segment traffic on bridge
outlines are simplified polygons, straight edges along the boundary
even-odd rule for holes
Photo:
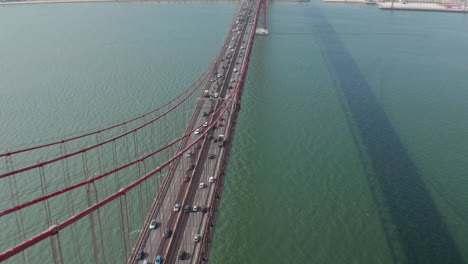
[[[224,43],[214,61],[197,81],[174,98],[156,109],[127,121],[91,132],[39,145],[13,150],[7,149],[0,157],[4,158],[6,166],[0,168],[0,179],[2,188],[9,188],[7,196],[2,197],[0,216],[16,234],[10,235],[1,249],[0,262],[17,263],[75,263],[204,263],[208,262],[221,196],[243,90],[255,34],[266,35],[266,1],[247,0],[239,2]],[[24,217],[25,210],[33,210],[38,216],[34,219]],[[89,229],[89,235],[78,232],[77,224]],[[30,179],[27,185],[17,185],[18,179]],[[257,24],[263,14],[262,28],[257,30]],[[50,248],[50,254],[36,254]],[[67,260],[64,250],[73,254]],[[115,219],[117,225],[110,224],[109,219]]]
[[[186,130],[195,132],[187,139],[187,142],[196,142],[186,153],[177,160],[176,165],[169,170],[169,180],[166,193],[146,222],[137,247],[133,249],[132,263],[196,263],[208,260],[208,247],[216,222],[216,218],[228,153],[234,130],[236,115],[238,110],[243,78],[247,69],[248,60],[255,31],[256,9],[255,2],[245,1],[238,10],[233,22],[216,66],[206,84],[202,95],[198,100],[192,120]],[[185,149],[189,143],[181,144],[179,149]],[[226,106],[232,100],[237,103]]]

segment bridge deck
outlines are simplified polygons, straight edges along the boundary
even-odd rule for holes
[[[208,233],[206,229],[215,224],[210,216],[216,216],[216,208],[211,208],[214,199],[218,199],[219,192],[215,193],[215,189],[221,190],[224,171],[230,148],[225,148],[226,142],[232,141],[231,134],[235,126],[235,120],[237,116],[239,94],[238,89],[242,89],[242,80],[247,67],[256,21],[256,2],[244,1],[236,16],[236,22],[232,27],[217,64],[216,71],[207,83],[204,89],[209,91],[210,98],[201,96],[197,101],[192,120],[187,127],[187,131],[193,130],[208,119],[213,120],[222,116],[215,124],[209,123],[208,127],[200,127],[201,134],[210,128],[209,135],[198,141],[200,148],[191,147],[193,154],[190,158],[185,155],[178,159],[168,173],[168,185],[167,192],[157,206],[154,215],[149,217],[158,221],[158,228],[150,230],[148,226],[143,227],[141,245],[137,245],[138,250],[143,250],[145,257],[141,260],[131,259],[133,263],[144,263],[146,259],[153,264],[157,255],[163,256],[164,263],[198,263],[208,256],[200,256],[203,250],[203,236]],[[184,212],[185,205],[208,208],[206,212]],[[181,143],[180,149],[184,148],[200,136],[193,133],[185,142]],[[183,260],[178,260],[178,253],[182,250],[188,254]],[[166,228],[170,229],[172,234],[167,239],[163,236]],[[172,209],[176,203],[181,205],[180,211],[176,212]],[[201,236],[199,243],[193,241],[196,234]],[[229,105],[227,111],[222,111],[231,100],[236,101]],[[186,175],[191,179],[186,182],[182,181]],[[215,177],[215,182],[209,182],[209,177]],[[194,169],[189,169],[191,164],[195,165]],[[206,187],[200,188],[201,182]]]

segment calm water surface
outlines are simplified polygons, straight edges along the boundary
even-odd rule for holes
[[[466,74],[468,67],[468,17],[461,14],[422,12],[389,12],[377,10],[375,6],[311,3],[271,3],[268,9],[270,36],[256,38],[232,155],[211,255],[211,263],[468,263],[468,94]],[[186,87],[202,73],[215,55],[224,38],[235,7],[234,3],[125,3],[13,6],[0,9],[0,148],[4,148],[41,142],[119,122],[154,108]]]

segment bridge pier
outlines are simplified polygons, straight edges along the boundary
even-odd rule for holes
[[[255,34],[258,35],[268,35],[269,33],[267,29],[265,28],[257,28]]]
[[[267,27],[266,18],[266,0],[261,0],[259,14],[258,13],[259,18],[258,21],[260,22],[260,26],[262,27],[256,28],[255,34],[258,35],[263,35],[265,36],[269,34]]]

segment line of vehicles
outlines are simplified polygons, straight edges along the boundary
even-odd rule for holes
[[[243,29],[247,24],[252,25],[253,18],[248,19],[247,13],[251,13],[253,9],[254,1],[246,1],[247,4],[238,15],[232,37],[226,45],[226,53],[221,59],[217,68],[207,87],[201,96],[214,102],[212,98],[221,100],[230,97],[229,91],[234,88],[241,73],[240,66],[243,62],[243,55],[245,54],[248,43],[241,38],[246,36],[242,34]],[[203,215],[209,211],[209,207],[202,205],[194,200],[193,203],[183,205],[176,202],[172,211],[176,214],[182,211],[186,214],[197,213],[201,213],[197,218],[201,226],[203,221]],[[202,140],[211,140],[220,148],[225,146],[226,140],[224,134],[213,135],[216,128],[223,127],[224,118],[222,116],[217,125],[212,128],[213,132],[207,134]],[[173,263],[176,255],[179,260],[189,259],[195,256],[190,256],[189,252],[193,252],[191,248],[188,252],[176,245],[171,251],[178,254],[168,255],[164,262],[171,261]],[[164,227],[154,218],[150,224],[149,229],[154,229],[161,228],[163,239],[171,238],[173,233],[170,226]],[[141,256],[139,251],[136,258],[146,264],[161,264],[163,261],[163,256],[159,252],[152,261],[145,259],[145,253],[141,250]],[[182,176],[182,184],[191,182],[196,165],[193,163],[189,163],[187,168],[187,172]],[[204,189],[212,184],[216,182],[216,177],[210,175],[207,179],[208,185],[203,181],[197,183],[199,189]],[[203,229],[197,229],[196,233],[192,231],[191,235],[195,244],[201,242],[203,233]],[[193,149],[187,151],[185,155],[189,160],[196,156],[196,151],[201,148],[201,143],[196,143]],[[201,126],[194,131],[193,135],[199,135],[210,125],[210,121],[205,121]],[[207,117],[215,112],[214,106],[206,108],[200,117]],[[207,160],[216,160],[218,151],[210,150],[207,154]],[[176,230],[179,242],[182,238],[191,239],[190,232],[181,236],[180,230]],[[247,36],[252,29],[246,28],[245,33]],[[189,219],[187,214],[184,219]],[[181,232],[185,232],[183,227]],[[208,104],[208,100],[207,101],[204,107]],[[238,57],[234,57],[237,53]],[[205,195],[209,195],[205,191]]]

